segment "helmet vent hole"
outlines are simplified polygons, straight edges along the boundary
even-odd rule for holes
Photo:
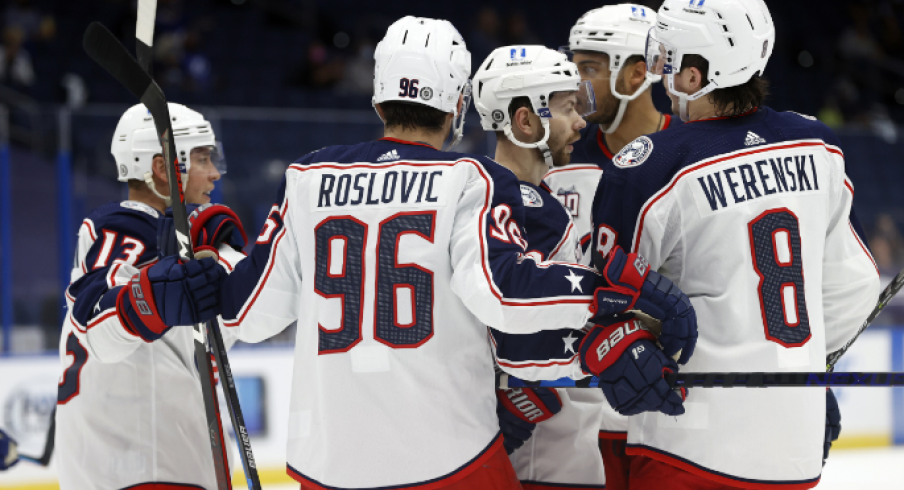
[[[728,32],[729,32],[728,26],[726,24],[722,24],[723,31],[727,33]]]
[[[405,35],[404,33],[402,44],[405,44],[407,39],[408,31],[407,29],[405,33]]]
[[[425,46],[426,48],[429,44],[430,33],[428,33],[428,35],[426,39]]]
[[[485,69],[488,70],[490,69],[490,67],[493,63],[494,59],[490,59],[490,60],[487,64]]]
[[[733,47],[735,46],[733,39],[729,37],[728,40],[728,41],[732,48]]]
[[[564,73],[566,76],[571,77],[571,72],[567,70],[565,70]]]
[[[453,40],[452,43],[453,46],[461,45],[455,40]]]
[[[750,25],[752,30],[755,30],[755,28],[749,15],[750,14],[745,14]]]
[[[717,16],[719,19],[723,19],[723,17],[719,12],[715,12]]]
[[[482,92],[482,89],[484,82],[480,81],[478,83],[478,87],[477,96],[480,97]]]

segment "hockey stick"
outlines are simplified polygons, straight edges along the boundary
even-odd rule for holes
[[[180,256],[191,259],[194,255],[190,239],[180,172],[175,171],[178,165],[167,103],[163,92],[120,42],[101,23],[95,22],[87,28],[83,42],[84,48],[91,57],[122,84],[146,106],[153,117],[163,148],[167,169],[177,242],[180,250]],[[203,324],[194,324],[195,360],[199,373],[217,482],[220,490],[232,488],[211,363],[207,345],[207,332]],[[209,332],[213,345],[213,353],[226,381],[224,390],[236,432],[242,443],[241,457],[250,489],[257,490],[261,488],[236,392],[231,370],[219,330],[212,327]]]
[[[20,452],[18,456],[19,459],[31,462],[43,466],[48,466],[51,457],[55,446],[55,419],[56,407],[54,407],[50,417],[51,422],[48,433],[46,437],[43,453],[40,457],[27,455]]]
[[[778,387],[887,387],[904,386],[904,372],[872,372],[868,373],[850,372],[821,372],[815,373],[797,372],[755,373],[675,373],[666,375],[667,382],[674,387],[697,388],[755,388]],[[552,388],[595,388],[599,386],[599,379],[595,376],[577,380],[566,378],[549,381],[527,381],[502,373],[496,373],[496,380],[498,389],[543,387]]]
[[[891,299],[897,294],[904,284],[904,269],[897,274],[897,275],[886,287],[880,294],[877,304],[864,322],[855,336],[850,340],[840,349],[829,354],[826,359],[827,369],[828,373],[832,371],[840,358],[847,352],[852,345],[869,326],[881,312]]]
[[[157,0],[139,0],[138,3],[136,27],[136,56],[140,66],[150,75],[152,73],[151,66],[153,39],[156,12]]]

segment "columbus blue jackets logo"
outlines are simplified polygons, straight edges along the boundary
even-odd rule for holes
[[[612,160],[613,164],[621,168],[627,168],[639,166],[647,160],[653,151],[653,142],[647,136],[643,136],[626,145]]]
[[[535,189],[529,186],[521,185],[521,193],[524,206],[529,207],[534,207],[539,208],[543,206],[543,201],[542,197],[539,192]]]

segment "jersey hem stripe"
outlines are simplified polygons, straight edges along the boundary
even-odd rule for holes
[[[643,445],[633,444],[627,444],[626,454],[633,456],[644,456],[676,467],[682,470],[721,484],[753,490],[772,490],[776,489],[787,490],[803,490],[815,487],[820,480],[821,475],[809,480],[789,481],[770,481],[747,479],[729,475],[709,469],[688,460],[662,450]]]
[[[577,354],[568,359],[558,360],[553,360],[546,362],[522,361],[508,361],[497,358],[497,363],[501,366],[511,368],[544,367],[549,367],[558,365],[565,366],[572,364],[577,358]]]
[[[614,431],[600,430],[598,436],[599,439],[616,440],[627,440],[627,431]]]
[[[544,177],[544,179],[552,175],[559,173],[568,171],[589,170],[601,171],[600,166],[593,164],[569,164],[567,166],[549,171]]]
[[[653,205],[660,199],[670,192],[674,188],[681,178],[693,172],[706,167],[712,165],[733,159],[769,151],[801,147],[820,146],[825,147],[827,151],[841,155],[843,158],[843,153],[839,150],[821,141],[801,141],[796,143],[786,144],[787,142],[766,146],[760,147],[754,150],[744,151],[724,156],[717,156],[697,163],[685,168],[674,176],[671,180],[668,185],[659,191],[644,204],[639,216],[632,246],[632,252],[637,253],[642,233],[646,215]]]
[[[127,487],[120,490],[165,490],[188,489],[197,489],[204,490],[204,487],[191,484],[184,484],[164,482],[152,482],[148,483],[142,483]]]
[[[353,487],[357,490],[381,490],[404,489],[429,490],[439,489],[462,479],[478,469],[498,451],[503,450],[503,439],[501,433],[497,433],[490,443],[471,460],[452,472],[434,479],[414,483],[377,487]],[[296,481],[306,486],[312,486],[317,489],[330,490],[350,490],[351,487],[335,487],[325,485],[302,474],[287,463],[287,474]]]

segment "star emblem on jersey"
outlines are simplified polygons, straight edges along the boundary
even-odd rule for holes
[[[653,151],[653,143],[651,139],[645,136],[636,139],[623,148],[612,160],[613,164],[621,168],[627,168],[639,166],[647,160]]]
[[[562,339],[565,345],[565,353],[567,354],[569,353],[576,354],[574,347],[575,342],[579,339],[577,337],[573,337],[574,333],[570,332],[568,336]]]
[[[569,270],[569,275],[564,277],[571,283],[571,291],[573,292],[576,290],[583,292],[581,284],[581,280],[583,279],[583,276],[575,275],[573,270]]]
[[[400,159],[399,153],[394,149],[390,151],[377,158],[377,162],[391,161]]]
[[[765,144],[766,140],[752,131],[748,131],[745,141],[745,146],[752,146],[760,144]]]

